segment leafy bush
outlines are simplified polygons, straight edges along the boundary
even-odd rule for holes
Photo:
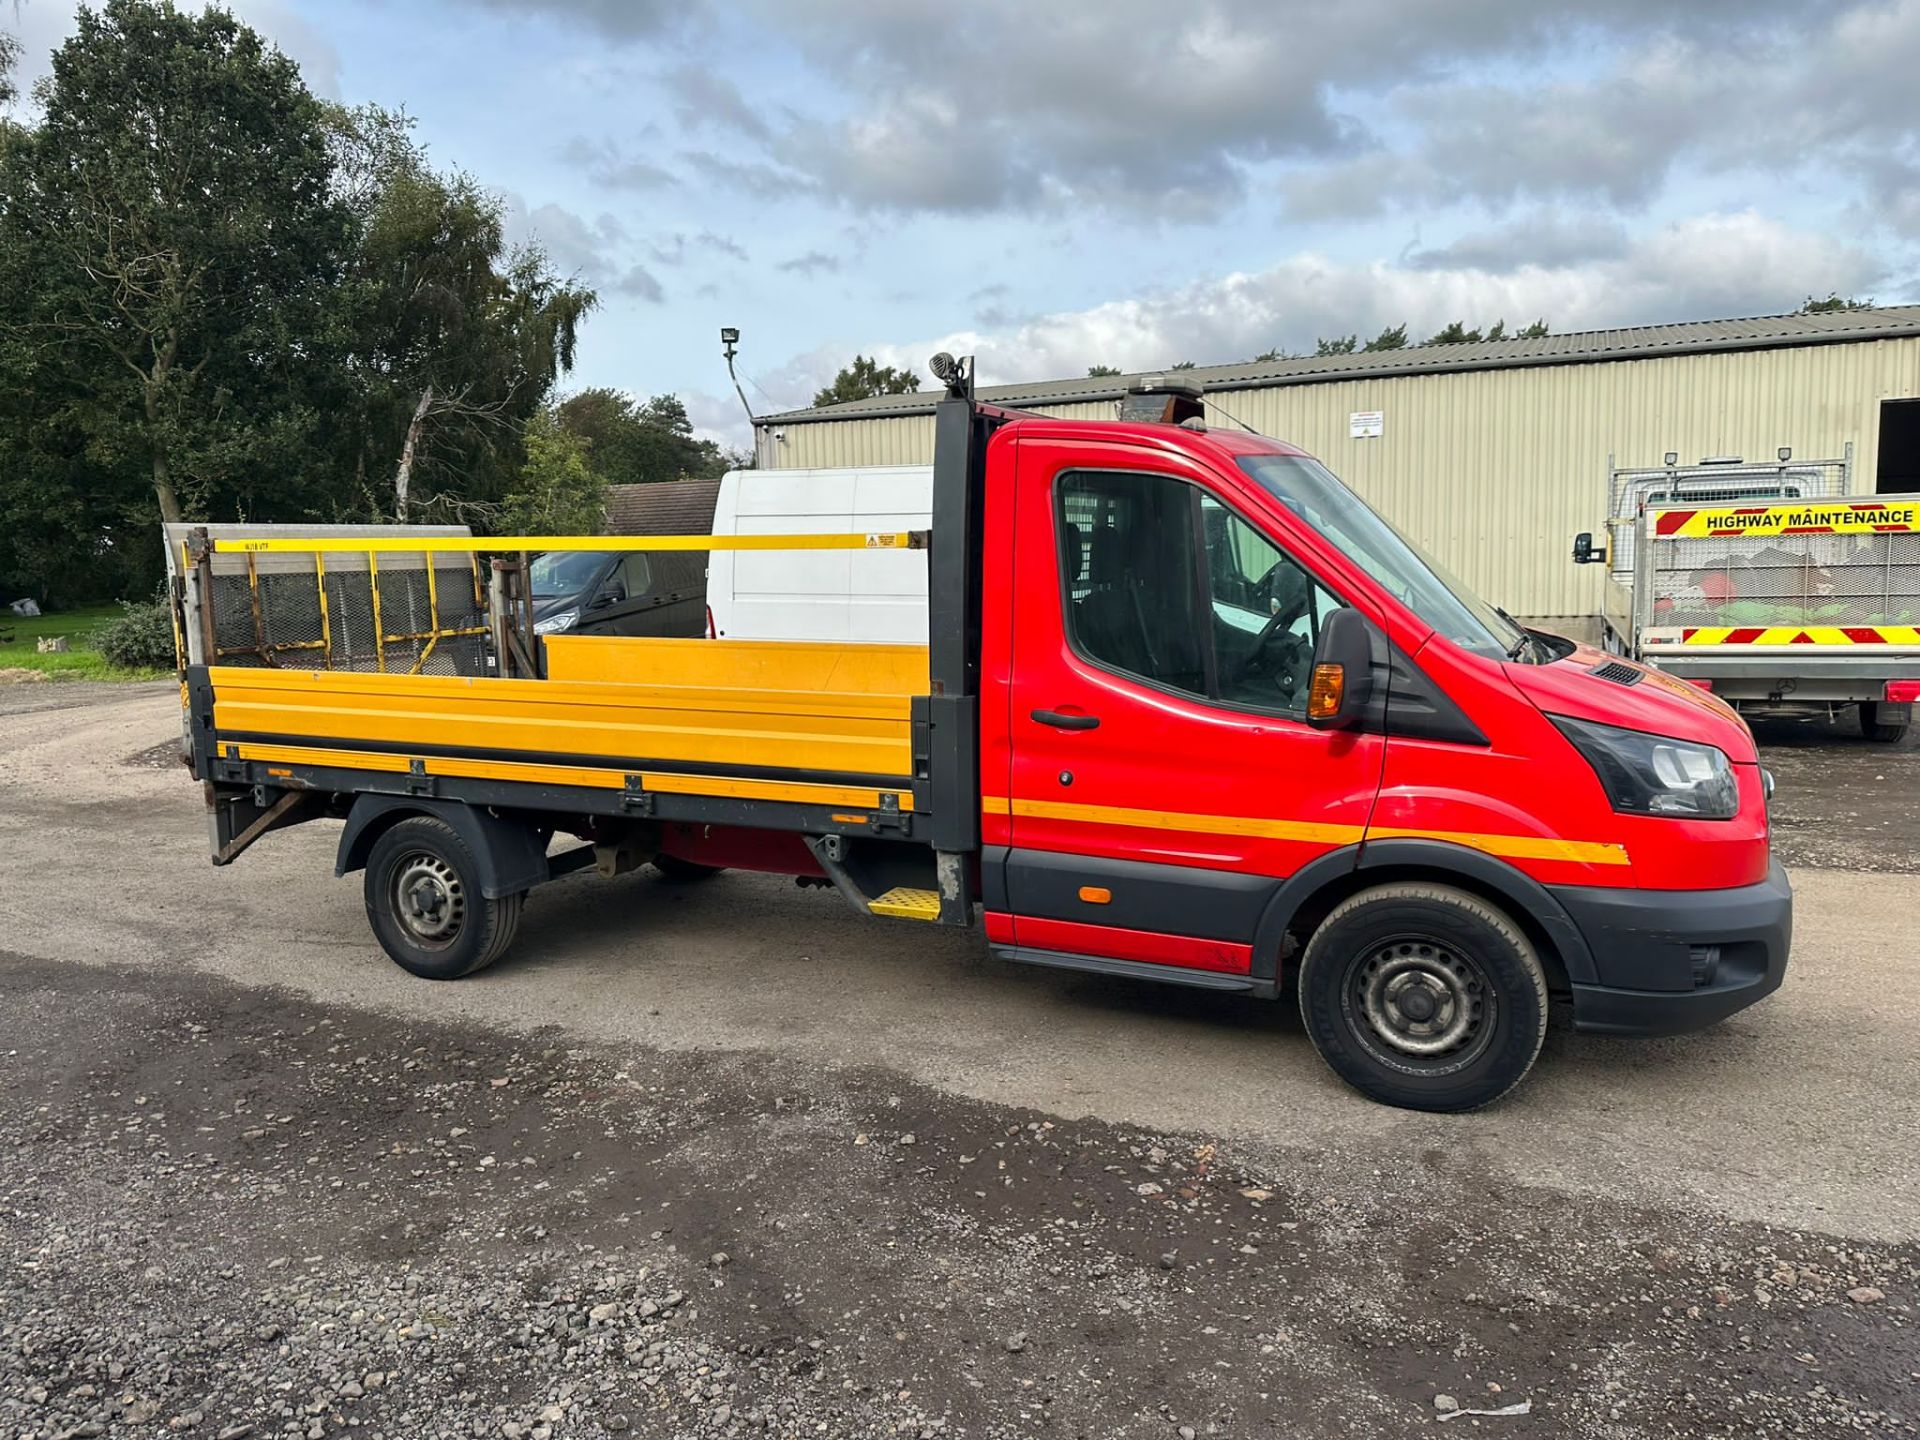
[[[123,669],[174,669],[176,664],[174,636],[169,606],[165,601],[155,600],[141,603],[122,602],[123,614],[102,627],[94,637],[94,645],[110,664]]]

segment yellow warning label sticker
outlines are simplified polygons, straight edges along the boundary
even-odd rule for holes
[[[1683,538],[1787,535],[1824,533],[1849,534],[1920,531],[1920,501],[1896,501],[1818,502],[1689,510],[1669,510],[1656,513],[1654,529],[1657,538]]]

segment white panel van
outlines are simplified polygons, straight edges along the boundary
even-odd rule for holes
[[[923,550],[819,550],[811,551],[713,551],[709,559],[707,597],[715,636],[731,639],[925,644],[928,636],[927,555]],[[932,467],[928,466],[732,471],[722,479],[712,531],[716,535],[888,532],[931,528]]]

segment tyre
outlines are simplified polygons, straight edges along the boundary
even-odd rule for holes
[[[425,979],[449,980],[471,975],[504,954],[517,929],[526,892],[490,899],[481,894],[480,868],[470,846],[453,827],[435,817],[415,816],[397,822],[378,837],[369,854],[363,884],[370,925],[383,949],[402,968]]]
[[[1453,1113],[1480,1107],[1504,1095],[1528,1073],[1542,1045],[1549,1012],[1545,974],[1529,940],[1507,915],[1478,897],[1439,883],[1412,882],[1383,885],[1357,894],[1336,907],[1311,936],[1298,969],[1302,1021],[1319,1054],[1342,1079],[1374,1100],[1410,1109]]]
[[[1879,705],[1875,702],[1861,702],[1858,707],[1860,726],[1863,734],[1868,740],[1879,743],[1897,743],[1905,737],[1909,726],[1905,723],[1886,724],[1878,722]]]
[[[656,870],[667,880],[679,883],[691,883],[709,879],[723,872],[724,867],[710,866],[663,854],[655,857],[651,862]]]

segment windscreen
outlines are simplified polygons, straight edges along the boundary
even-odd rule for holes
[[[606,561],[606,555],[598,552],[558,552],[539,555],[530,566],[530,585],[532,594],[537,598],[551,598],[574,595],[593,582]]]
[[[1305,456],[1256,455],[1240,457],[1240,466],[1266,490],[1334,544],[1415,615],[1462,648],[1493,658],[1507,658],[1519,645],[1526,633],[1473,593],[1422,552],[1317,461]]]

